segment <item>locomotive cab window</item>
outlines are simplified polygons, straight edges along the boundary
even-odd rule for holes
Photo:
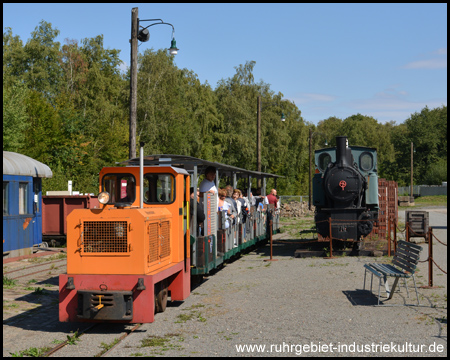
[[[144,179],[144,202],[148,204],[168,204],[172,203],[175,199],[175,180],[173,176],[169,174],[145,174]]]
[[[328,165],[331,161],[331,156],[327,153],[323,153],[319,155],[319,165],[318,163],[319,168],[321,171],[325,171]]]
[[[110,195],[109,204],[120,203],[127,203],[129,204],[134,202],[136,198],[136,182],[134,176],[130,174],[109,174],[103,177],[102,184],[103,191],[107,191]]]
[[[366,152],[360,155],[360,166],[361,170],[366,171],[368,171],[372,169],[373,165],[373,158],[372,154]]]

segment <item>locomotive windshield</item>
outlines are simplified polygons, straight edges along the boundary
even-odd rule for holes
[[[144,202],[148,204],[168,204],[172,203],[175,199],[175,180],[173,176],[169,174],[145,174],[144,179]]]
[[[134,176],[130,174],[109,174],[104,176],[102,182],[103,191],[107,191],[111,197],[108,204],[121,203],[133,203],[136,198],[136,182]]]
[[[371,170],[373,166],[373,159],[372,154],[366,152],[360,155],[360,168],[365,171]]]
[[[318,164],[321,171],[325,171],[328,165],[331,161],[331,156],[327,153],[321,153],[319,157],[319,164]]]

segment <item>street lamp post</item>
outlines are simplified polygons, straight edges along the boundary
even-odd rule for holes
[[[257,171],[261,173],[261,119],[262,105],[261,96],[258,96],[257,99]],[[257,181],[257,188],[261,187],[261,182],[259,178]],[[281,121],[286,121],[285,116],[283,112],[281,116]],[[272,105],[276,105],[275,103]]]
[[[411,140],[411,177],[410,194],[410,202],[412,203],[414,202],[413,191],[413,151],[413,143]]]
[[[310,212],[312,210],[311,197],[312,197],[311,190],[311,172],[312,164],[311,166],[312,158],[311,160],[312,152],[312,128],[310,128],[309,131],[309,195],[308,200],[309,208]]]
[[[138,8],[132,8],[131,35],[130,44],[131,42],[130,81],[130,109],[129,138],[129,158],[134,158],[136,155],[136,128],[137,106],[137,65],[138,41],[145,42],[149,40],[150,35],[147,29],[152,26],[161,24],[170,25],[172,28],[172,37],[171,46],[169,49],[170,55],[176,55],[178,50],[176,47],[176,43],[174,35],[174,28],[172,24],[163,22],[161,19],[156,19],[140,20],[138,17]],[[139,23],[145,21],[159,21],[149,25],[141,30],[139,30]]]

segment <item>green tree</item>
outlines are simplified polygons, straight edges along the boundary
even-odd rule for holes
[[[196,74],[186,69],[179,70],[173,63],[173,56],[168,55],[165,50],[154,51],[149,49],[138,57],[139,70],[138,75],[137,132],[139,140],[145,143],[145,152],[150,153],[170,153],[187,155],[205,158],[209,160],[217,160],[220,154],[217,144],[216,129],[221,126],[221,119],[215,106],[215,95],[208,84],[202,85],[198,79]]]
[[[33,158],[46,164],[56,162],[62,138],[60,119],[56,110],[47,100],[43,94],[37,91],[32,90],[26,102],[27,112],[28,118],[30,123],[25,135],[27,147],[22,150],[24,154]]]
[[[419,113],[414,113],[405,122],[407,129],[409,140],[413,142],[415,151],[414,156],[414,177],[417,184],[425,182],[430,167],[441,159],[447,160],[447,107],[443,106],[440,108],[436,108],[431,110],[426,107]],[[410,151],[410,147],[402,149],[404,155]]]
[[[439,185],[443,182],[448,180],[448,173],[447,158],[440,158],[436,162],[429,165],[423,179],[422,184],[427,185]]]
[[[247,61],[246,64],[235,67],[236,73],[233,77],[219,81],[215,91],[217,95],[217,106],[219,113],[223,115],[223,127],[218,131],[222,134],[221,144],[223,151],[223,158],[222,162],[256,171],[257,97],[261,95],[261,168],[263,172],[275,173],[284,176],[276,182],[280,194],[290,192],[295,194],[307,188],[306,175],[300,170],[307,165],[307,149],[304,145],[307,138],[307,131],[299,110],[294,103],[282,99],[283,93],[276,94],[270,90],[270,85],[263,82],[255,83],[253,75],[254,61]],[[286,115],[286,122],[281,122],[281,113]],[[268,188],[275,186],[271,179],[267,185]]]
[[[27,130],[29,125],[26,107],[26,101],[28,94],[28,90],[23,82],[17,79],[16,81],[10,84],[10,86],[6,86],[6,81],[3,81],[3,150],[7,151],[18,152],[25,146],[25,133]],[[5,78],[5,73],[3,77]]]
[[[6,32],[3,33],[3,87],[4,89],[17,84],[18,80],[23,80],[25,69],[25,53],[23,43],[19,36],[14,36],[11,28],[6,28]]]
[[[337,136],[341,136],[345,135],[342,132],[343,120],[336,117],[330,117],[324,120],[318,122],[317,131],[320,134],[316,136],[316,140],[313,141],[315,147],[318,140],[323,145],[324,140],[326,140],[329,146],[335,146],[336,144],[335,139]],[[323,146],[319,147],[320,148]]]
[[[85,54],[81,50],[76,40],[65,39],[66,44],[62,46],[61,52],[60,63],[63,72],[64,80],[64,85],[61,90],[70,94],[71,99],[79,100],[80,95],[79,90],[86,84],[87,80],[88,65]]]
[[[54,41],[59,34],[59,30],[53,29],[51,24],[42,20],[31,34],[31,38],[27,42],[24,47],[25,56],[24,61],[24,78],[29,88],[42,93],[49,99],[55,97],[58,91],[59,84],[62,79],[62,72],[59,64],[60,54],[60,43]]]

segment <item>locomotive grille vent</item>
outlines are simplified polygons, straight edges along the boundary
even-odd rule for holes
[[[149,262],[157,261],[158,257],[158,232],[159,224],[157,223],[153,223],[149,225]]]
[[[148,262],[152,262],[157,261],[166,257],[170,255],[170,221],[164,221],[159,223],[152,223],[148,225],[149,243],[149,251]]]
[[[166,257],[170,255],[170,226],[169,221],[164,221],[166,222],[161,222],[161,255],[160,253],[161,258]]]
[[[85,221],[83,224],[83,253],[126,253],[128,249],[128,240],[127,221]]]

